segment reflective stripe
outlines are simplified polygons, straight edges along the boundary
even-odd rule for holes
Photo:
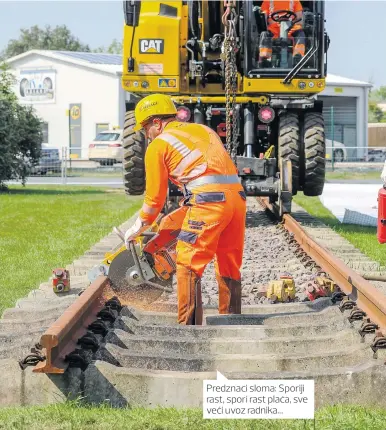
[[[182,183],[189,183],[189,180],[203,174],[206,171],[207,167],[207,163],[203,163],[195,167],[189,174],[185,176],[181,176],[181,177],[177,179]]]
[[[299,54],[303,56],[305,55],[305,45],[301,44],[297,45],[296,44],[293,51],[293,55]]]
[[[236,175],[207,175],[209,176],[204,176],[191,181],[187,184],[189,189],[193,187],[209,184],[233,184],[240,183],[239,177]]]
[[[151,215],[157,212],[157,208],[152,207],[145,203],[143,203],[142,210],[145,213]]]
[[[267,56],[267,57],[272,55],[272,49],[270,48],[260,48],[260,56]]]
[[[191,164],[197,160],[202,156],[202,152],[197,149],[196,149],[191,152],[184,158],[181,161],[174,170],[171,174],[176,177],[180,176],[187,167]]]
[[[184,157],[188,155],[191,151],[187,146],[174,136],[170,134],[166,133],[163,133],[160,137],[161,139],[166,141],[167,142],[174,148]]]

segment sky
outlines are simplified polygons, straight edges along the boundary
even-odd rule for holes
[[[384,24],[386,15],[386,0],[382,1],[363,0],[359,1],[351,0],[338,1],[326,0],[326,28],[331,40],[328,56],[328,72],[349,78],[373,83],[374,86],[386,85],[386,25]],[[1,21],[0,42],[0,51],[4,49],[10,39],[18,38],[21,28],[29,28],[35,24],[42,27],[47,26],[66,25],[76,37],[92,48],[109,45],[114,38],[121,41],[123,32],[123,2],[114,0],[106,1],[60,1],[56,0],[46,1],[0,1],[0,17]]]

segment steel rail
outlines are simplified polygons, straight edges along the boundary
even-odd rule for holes
[[[306,233],[300,224],[290,214],[283,214],[282,221],[284,227],[288,232],[293,234],[294,238],[300,246],[324,271],[330,275],[332,279],[351,300],[356,302],[357,306],[378,326],[380,331],[384,334],[386,333],[386,296],[384,295],[369,282],[360,275],[350,268],[341,260],[320,245]],[[264,198],[257,198],[258,202],[264,207],[277,216],[277,210]]]
[[[34,368],[32,372],[52,374],[63,374],[69,366],[69,361],[65,358],[76,349],[80,338],[88,333],[89,327],[97,318],[101,310],[105,307],[107,300],[104,296],[105,290],[111,286],[108,277],[99,276],[64,312],[46,331],[41,337],[40,343],[42,359]],[[356,302],[357,307],[361,309],[371,321],[377,325],[379,330],[378,337],[386,332],[386,297],[369,282],[353,270],[346,266],[344,262],[325,249],[314,240],[291,215],[285,214],[282,218],[282,225],[293,237],[306,254],[320,266],[352,301]],[[266,209],[278,217],[276,205],[270,205],[267,198],[257,198],[258,202]]]
[[[76,301],[69,306],[63,313],[46,331],[42,336],[40,340],[40,344],[43,348],[42,352],[45,356],[45,360],[39,363],[34,367],[33,372],[42,373],[61,374],[65,372],[69,364],[65,359],[66,355],[70,353],[76,348],[78,340],[87,333],[89,325],[96,320],[98,314],[102,309],[106,300],[103,297],[104,289],[109,286],[109,281],[107,277],[103,276],[99,276],[79,297]]]

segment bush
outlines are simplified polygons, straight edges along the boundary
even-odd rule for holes
[[[4,181],[15,180],[21,180],[24,186],[28,173],[29,167],[36,163],[40,157],[43,138],[40,119],[36,116],[32,107],[20,105],[12,89],[14,78],[5,65],[1,65],[0,68],[0,188],[5,188]]]

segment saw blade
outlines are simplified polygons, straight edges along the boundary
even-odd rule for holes
[[[131,277],[132,272],[136,271],[134,259],[130,251],[124,250],[113,259],[109,267],[108,276],[111,282],[113,290],[119,295],[119,297],[132,304],[140,303],[149,304],[157,300],[163,293],[163,291],[147,284],[141,283],[136,283]],[[159,280],[150,280],[162,286],[171,285],[171,283],[160,282]]]

